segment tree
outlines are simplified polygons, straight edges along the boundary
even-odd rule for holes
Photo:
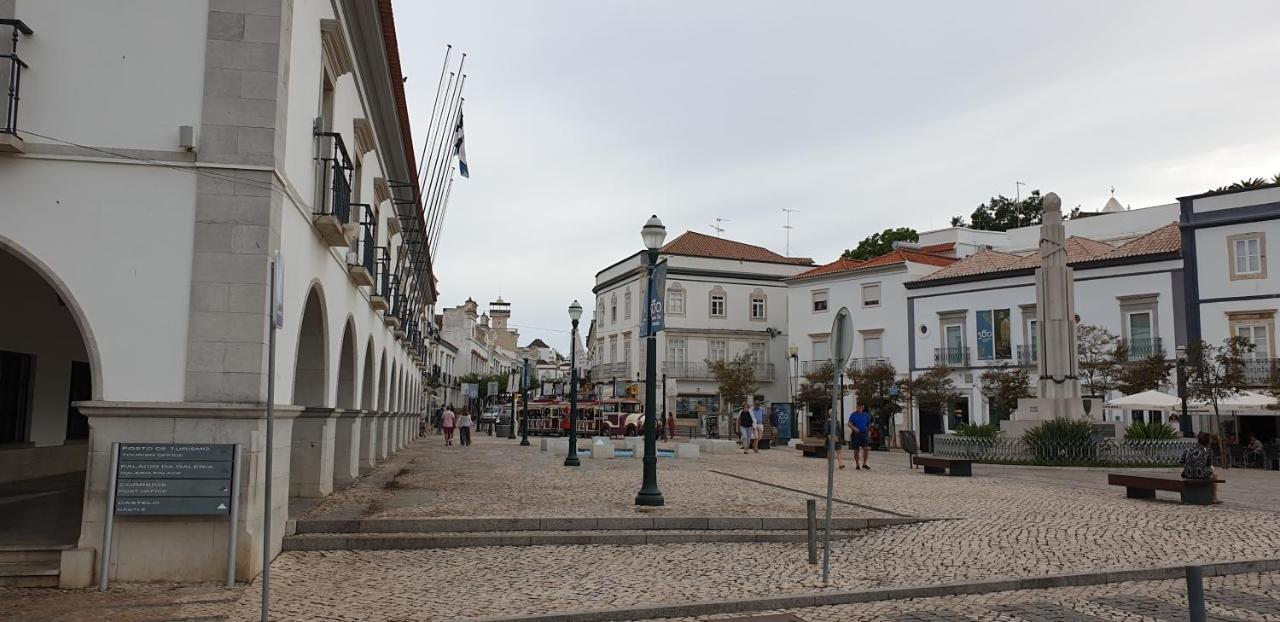
[[[1188,360],[1192,362],[1185,367],[1188,396],[1212,405],[1216,430],[1218,434],[1221,454],[1228,455],[1225,438],[1223,438],[1219,406],[1220,401],[1237,395],[1244,391],[1248,384],[1245,372],[1245,354],[1253,350],[1254,344],[1246,338],[1236,336],[1225,339],[1222,345],[1217,346],[1200,341],[1191,342],[1187,346]],[[1223,460],[1224,468],[1229,466],[1229,460]]]
[[[1012,367],[1003,364],[988,368],[980,377],[980,391],[988,401],[993,421],[1003,420],[1016,410],[1019,399],[1032,397],[1030,382],[1030,372],[1024,367]]]
[[[1280,183],[1280,174],[1276,174],[1272,178],[1268,179],[1260,177],[1248,178],[1243,179],[1227,186],[1221,186],[1211,191],[1218,192],[1248,189],[1276,183]]]
[[[850,389],[854,394],[859,404],[865,404],[886,429],[893,416],[901,411],[900,392],[896,390],[897,386],[896,369],[886,361],[863,368],[851,368],[846,371],[850,381]]]
[[[1163,351],[1155,352],[1152,356],[1136,361],[1125,361],[1126,349],[1121,346],[1116,348],[1114,354],[1116,373],[1116,389],[1125,394],[1130,395],[1151,390],[1157,390],[1160,386],[1168,384],[1170,372],[1175,365],[1173,361],[1166,359]]]
[[[1040,224],[1042,216],[1042,197],[1039,190],[1034,190],[1030,195],[1019,200],[999,195],[980,205],[974,210],[967,221],[961,216],[953,217],[950,225],[990,231],[1004,231],[1014,228]]]
[[[952,406],[961,396],[951,377],[951,369],[944,366],[938,365],[913,378],[909,377],[897,381],[901,394],[916,405],[921,410],[937,410],[946,416]]]
[[[816,368],[805,374],[806,383],[802,385],[796,395],[797,401],[806,406],[809,411],[820,415],[826,412],[832,404],[833,392],[834,366],[829,362],[824,362]]]
[[[752,398],[760,385],[755,376],[755,359],[748,354],[744,353],[728,361],[717,361],[709,363],[709,370],[719,385],[719,395],[732,408],[734,404],[743,404]]]
[[[498,393],[494,395],[506,393],[509,376],[505,374],[492,374],[484,375],[473,372],[460,377],[459,381],[463,383],[474,383],[479,385],[479,395],[482,399],[490,396],[488,389],[489,382],[498,382]]]
[[[1081,382],[1089,396],[1104,398],[1107,392],[1116,388],[1116,380],[1117,370],[1116,359],[1117,337],[1106,329],[1095,325],[1079,324],[1077,328],[1077,349]]]
[[[893,250],[893,243],[898,241],[913,242],[918,242],[920,236],[916,230],[906,227],[884,229],[882,232],[873,234],[865,238],[853,249],[847,250],[841,255],[841,259],[850,259],[867,260],[884,254]]]

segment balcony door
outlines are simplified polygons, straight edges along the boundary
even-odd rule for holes
[[[944,327],[944,332],[945,362],[950,365],[958,365],[963,363],[964,334],[963,333],[963,325],[953,324]]]

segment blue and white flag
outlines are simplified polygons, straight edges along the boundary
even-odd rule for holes
[[[466,158],[463,113],[460,105],[459,106],[458,116],[453,139],[455,152],[458,159],[459,171],[464,178],[469,178],[469,170]]]

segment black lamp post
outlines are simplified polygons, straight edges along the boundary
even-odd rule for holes
[[[656,406],[657,395],[656,388],[656,334],[650,327],[646,327],[645,432],[642,487],[635,499],[635,504],[642,506],[663,506],[665,501],[657,483],[656,428],[657,419]],[[666,233],[665,228],[657,216],[653,215],[642,228],[641,235],[647,250],[646,275],[649,286],[649,298],[656,300],[658,295],[651,291],[653,284],[653,274]],[[648,314],[642,314],[646,319]]]
[[[1186,367],[1188,366],[1187,357],[1187,351],[1185,346],[1180,346],[1176,348],[1177,355],[1176,368],[1178,387],[1178,394],[1181,400],[1181,414],[1179,420],[1179,431],[1183,436],[1188,438],[1193,436],[1192,432],[1193,428],[1188,416]]]
[[[528,419],[527,396],[528,384],[527,380],[529,364],[529,360],[527,357],[523,359],[523,364],[520,382],[520,388],[522,417],[521,446],[529,446],[528,433]],[[514,405],[513,407],[513,424],[515,419]]]
[[[576,299],[569,307],[569,313],[572,325],[571,336],[570,422],[568,454],[564,462],[564,466],[579,466],[580,462],[577,452],[577,432],[576,428],[577,414],[576,395],[577,391],[576,364],[576,343],[578,326],[583,310]]]

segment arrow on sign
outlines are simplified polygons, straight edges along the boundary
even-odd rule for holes
[[[224,504],[220,503],[217,507],[218,510],[222,510],[227,509],[227,506]]]

